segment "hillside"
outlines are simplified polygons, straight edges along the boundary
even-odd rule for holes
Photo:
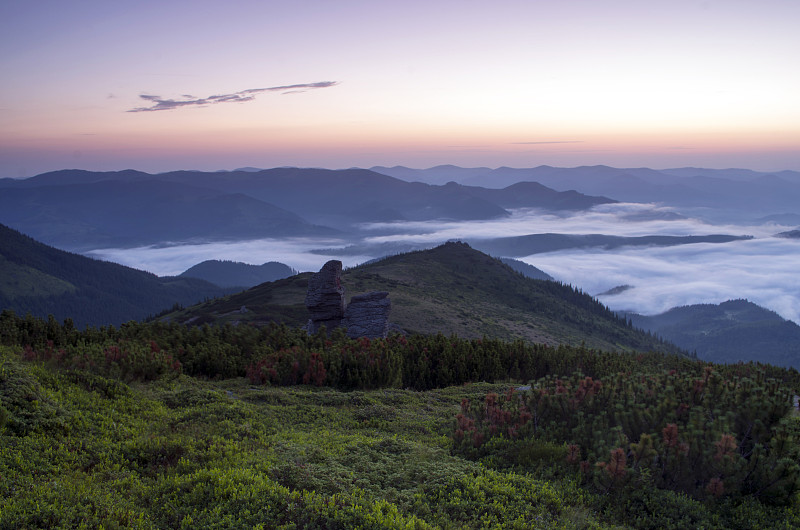
[[[70,317],[77,326],[119,324],[132,320],[139,320],[169,308],[175,304],[188,305],[204,299],[225,294],[226,291],[205,281],[191,278],[163,277],[116,264],[93,259],[53,248],[0,224],[0,309],[12,309],[21,316],[30,312],[33,316],[46,317],[51,314],[59,321]]]
[[[152,323],[85,331],[1,312],[0,329],[0,528],[160,528],[455,529],[513,528],[616,529],[630,528],[795,529],[800,525],[800,431],[792,400],[798,389],[798,372],[757,365],[718,366],[675,355],[599,352],[580,347],[536,345],[418,335],[374,340],[348,339],[341,333],[328,338],[278,326],[231,326],[192,328]]]
[[[507,208],[544,208],[550,210],[579,210],[588,209],[599,204],[617,202],[603,197],[595,197],[586,195],[570,190],[560,192],[536,182],[523,181],[512,184],[502,189],[494,189],[475,186],[465,186],[452,182],[446,184],[444,189],[460,189],[473,196],[488,200]]]
[[[274,281],[285,278],[298,273],[294,269],[282,263],[276,262],[270,262],[259,265],[254,265],[226,260],[206,260],[188,269],[179,275],[181,277],[196,278],[204,280],[220,287],[251,287],[261,283]]]
[[[499,258],[502,262],[521,274],[532,279],[554,281],[553,277],[538,268],[521,261],[511,258]]]
[[[718,363],[730,363],[753,360],[778,366],[800,368],[800,326],[782,318],[776,313],[745,300],[732,300],[717,304],[702,304],[677,307],[659,315],[647,316],[632,314],[627,315],[635,326],[646,329],[687,350],[697,353],[698,358]]]
[[[641,332],[629,327],[626,322],[585,293],[555,282],[529,279],[499,261],[460,243],[449,243],[433,249],[398,255],[343,271],[342,280],[348,301],[352,295],[372,291],[388,291],[392,303],[391,322],[408,332],[454,334],[465,338],[486,336],[505,339],[521,338],[533,342],[553,344],[585,344],[590,347],[615,350],[676,350]],[[242,293],[211,301],[164,316],[166,320],[195,323],[227,321],[264,323],[273,320],[296,326],[303,326],[309,317],[304,304],[309,273],[252,288]]]

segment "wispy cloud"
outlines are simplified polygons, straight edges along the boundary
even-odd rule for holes
[[[537,141],[515,142],[511,142],[512,145],[536,145],[557,144],[566,144],[581,143],[585,143],[582,141],[572,140],[570,141]]]
[[[309,90],[335,86],[339,82],[331,81],[320,82],[249,89],[229,94],[221,94],[200,98],[184,94],[178,99],[168,99],[157,95],[143,94],[138,97],[150,104],[150,106],[138,107],[129,110],[126,112],[147,112],[169,110],[185,107],[195,107],[223,103],[240,103],[254,100],[257,94],[268,92],[281,92],[285,94],[292,94]]]

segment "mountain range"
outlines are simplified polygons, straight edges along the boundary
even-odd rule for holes
[[[355,230],[363,223],[443,219],[464,220],[484,220],[509,216],[509,208],[532,207],[550,210],[578,210],[615,201],[604,197],[591,197],[574,192],[558,192],[533,182],[519,183],[502,190],[452,184],[442,186],[409,182],[363,169],[338,170],[286,168],[257,171],[211,172],[179,171],[154,175],[132,170],[113,172],[93,172],[78,170],[56,171],[21,180],[0,179],[0,222],[47,243],[69,250],[205,241],[292,237],[340,237]]]
[[[659,315],[615,314],[585,293],[554,281],[539,269],[509,258],[495,259],[464,244],[453,242],[428,250],[410,252],[377,260],[343,271],[343,282],[350,295],[373,290],[388,290],[393,306],[391,322],[409,332],[455,334],[465,337],[492,337],[558,344],[582,344],[601,349],[683,351],[694,352],[703,360],[727,363],[752,360],[783,366],[800,367],[800,326],[746,300],[678,307]],[[309,317],[304,303],[309,273],[297,274],[282,263],[266,263],[260,266],[215,260],[200,263],[177,277],[165,277],[55,249],[0,224],[0,308],[41,317],[52,315],[58,320],[70,319],[76,326],[119,324],[161,313],[163,319],[192,324],[231,322],[261,324],[273,321],[301,327]],[[249,283],[255,286],[239,293]]]
[[[407,180],[437,184],[453,181],[468,185],[502,188],[521,181],[533,181],[558,191],[574,190],[591,195],[600,194],[625,202],[661,203],[678,207],[707,208],[731,212],[756,216],[780,213],[798,214],[800,199],[800,172],[794,171],[762,172],[739,169],[724,169],[682,168],[658,170],[646,168],[617,168],[606,166],[586,166],[571,168],[563,168],[544,165],[532,168],[468,168],[446,165],[423,169],[414,169],[401,166],[390,167],[376,166],[370,169],[376,172]]]
[[[598,234],[575,234],[542,233],[517,236],[490,238],[464,238],[471,246],[492,256],[513,257],[523,257],[535,254],[564,250],[597,248],[607,250],[623,247],[660,247],[706,243],[723,243],[753,239],[748,235],[734,235],[716,234],[692,236],[664,236],[660,235],[642,236],[617,236]],[[350,245],[345,247],[313,249],[309,252],[324,255],[356,256],[373,254],[388,255],[426,249],[436,245],[425,243],[413,243],[400,241],[376,243],[367,242]],[[790,234],[781,237],[792,237]]]
[[[629,247],[670,246],[700,243],[726,243],[731,241],[753,239],[749,236],[715,235],[693,236],[640,236],[634,237],[614,236],[598,234],[560,234],[547,233],[521,236],[475,240],[468,240],[474,247],[489,254],[513,257],[522,257],[540,253],[569,249],[600,248],[607,250],[622,247]]]
[[[625,321],[586,294],[555,282],[529,279],[545,273],[524,263],[511,261],[511,266],[460,243],[449,243],[434,249],[389,257],[343,271],[343,281],[351,293],[379,290],[389,290],[393,305],[392,321],[409,332],[456,334],[466,337],[484,336],[527,339],[535,342],[581,344],[608,349],[676,349],[632,328]],[[164,319],[190,324],[236,322],[264,323],[274,321],[302,327],[309,317],[304,302],[310,272],[260,284],[237,294],[209,282],[225,286],[244,283],[244,279],[257,280],[253,275],[295,273],[279,262],[257,266],[213,260],[198,264],[177,277],[162,277],[113,263],[96,260],[50,247],[0,224],[0,308],[41,317],[52,315],[59,321],[70,318],[76,326],[118,324],[162,313]]]

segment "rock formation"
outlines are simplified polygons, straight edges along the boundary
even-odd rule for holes
[[[351,297],[350,303],[346,308],[341,325],[346,328],[347,335],[352,338],[361,337],[375,338],[387,336],[389,328],[388,318],[391,307],[391,303],[387,292],[371,292]]]
[[[389,329],[388,317],[391,305],[387,292],[372,292],[353,296],[349,305],[345,305],[345,290],[341,283],[342,262],[332,259],[324,265],[320,271],[312,276],[309,281],[305,304],[311,314],[307,327],[308,333],[315,333],[324,325],[329,332],[338,327],[347,328],[347,335],[352,338],[360,337],[377,338],[386,337]]]
[[[316,333],[323,324],[329,331],[339,326],[344,315],[345,305],[344,288],[341,284],[342,263],[336,259],[326,262],[319,272],[315,273],[309,280],[305,304],[311,314],[308,326],[308,333]]]

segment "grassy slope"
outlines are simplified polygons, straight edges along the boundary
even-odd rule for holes
[[[391,322],[411,332],[454,334],[466,338],[486,336],[505,339],[521,338],[532,342],[554,344],[563,343],[577,345],[584,341],[587,346],[609,350],[654,350],[668,347],[642,333],[631,329],[589,296],[557,283],[528,279],[497,260],[461,244],[450,243],[431,250],[403,254],[344,271],[342,280],[348,296],[370,291],[389,291],[392,303]],[[242,293],[204,304],[167,316],[180,322],[247,321],[259,323],[270,320],[278,320],[294,326],[303,325],[308,317],[304,302],[309,274],[304,274],[273,283],[260,285]],[[249,312],[240,313],[243,305]]]
[[[325,388],[297,387],[283,388],[255,387],[243,379],[208,382],[183,376],[146,383],[125,383],[80,371],[61,372],[38,363],[23,362],[9,347],[0,350],[0,528],[97,528],[206,528],[277,527],[281,524],[310,528],[555,528],[619,528],[629,510],[636,510],[651,525],[726,527],[733,519],[740,528],[791,528],[800,522],[796,508],[770,508],[744,503],[720,519],[715,507],[667,493],[653,493],[638,505],[626,505],[622,512],[603,511],[609,500],[583,489],[567,476],[539,478],[526,473],[491,469],[449,454],[453,418],[462,399],[478,400],[489,391],[503,392],[508,385],[475,384],[424,392],[389,389],[347,393]]]
[[[508,473],[487,472],[478,465],[449,455],[451,421],[463,397],[475,398],[504,385],[474,385],[429,392],[390,390],[344,393],[328,389],[296,388],[254,388],[243,379],[209,383],[182,376],[176,379],[128,385],[82,372],[59,373],[37,364],[24,363],[0,350],[0,385],[4,407],[17,413],[0,432],[0,528],[39,527],[115,526],[143,528],[214,527],[250,526],[259,522],[270,528],[284,517],[283,523],[313,516],[317,505],[338,497],[340,517],[347,517],[347,504],[362,506],[355,511],[374,512],[376,503],[399,524],[419,519],[421,529],[437,524],[448,526],[481,520],[475,504],[460,516],[460,522],[447,515],[447,492],[468,482],[493,491],[500,505],[488,510],[486,517],[509,521],[519,516],[528,521],[596,521],[596,517],[579,504],[583,497],[570,482],[562,486],[578,496],[570,499],[551,484]],[[287,489],[315,491],[307,499],[294,499]],[[515,488],[528,497],[515,500],[507,496]],[[535,494],[547,502],[540,505],[529,505]],[[23,402],[33,396],[38,403],[33,407]],[[298,506],[293,514],[286,507],[294,501]],[[382,524],[379,517],[373,527],[398,527]]]
[[[257,324],[263,324],[271,321],[282,322],[292,326],[301,326],[308,320],[308,312],[304,303],[310,273],[303,273],[285,279],[260,285],[237,294],[214,299],[165,315],[164,319],[193,324],[235,322],[251,322]]]

